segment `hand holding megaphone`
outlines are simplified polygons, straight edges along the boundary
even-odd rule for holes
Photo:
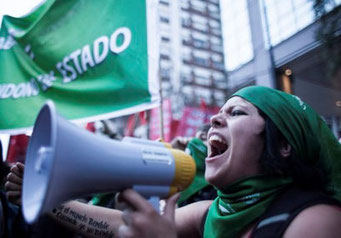
[[[22,184],[24,169],[24,164],[18,162],[12,166],[11,167],[10,172],[7,176],[7,180],[5,184],[6,194],[7,198],[10,202],[19,206],[21,206],[22,188]]]
[[[175,220],[175,213],[176,203],[178,199],[180,194],[174,195],[167,200],[162,217],[157,213],[146,200],[137,193],[130,189],[128,189],[122,192],[121,197],[123,200],[125,202],[131,207],[132,211],[124,211],[122,215],[122,220],[125,223],[118,228],[119,237],[160,237],[161,233],[163,238],[172,237],[170,238],[177,237],[176,233]]]
[[[160,198],[165,198],[184,189],[190,185],[195,175],[195,164],[193,159],[183,151],[172,149],[169,145],[158,142],[133,138],[125,138],[120,142],[97,136],[76,126],[57,114],[54,104],[50,101],[43,106],[37,118],[27,152],[23,186],[23,213],[27,222],[31,223],[35,221],[39,215],[52,209],[65,201],[94,193],[111,192],[118,192],[130,187],[155,203]]]

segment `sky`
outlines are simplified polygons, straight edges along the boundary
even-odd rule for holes
[[[5,15],[10,15],[16,17],[18,17],[23,16],[32,11],[35,7],[39,5],[39,3],[43,2],[45,0],[0,0],[0,24],[2,21],[2,16]]]

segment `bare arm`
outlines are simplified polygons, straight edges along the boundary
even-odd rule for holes
[[[211,201],[198,202],[185,207],[181,208],[175,210],[176,202],[178,198],[177,194],[168,199],[164,211],[163,215],[158,214],[146,200],[133,190],[129,189],[123,192],[122,197],[132,208],[133,212],[124,212],[122,219],[123,218],[125,225],[120,228],[122,237],[141,237],[139,238],[148,237],[160,238],[189,237],[198,237],[199,233],[200,223],[205,212],[211,202]]]
[[[146,200],[133,190],[129,189],[123,192],[122,199],[130,205],[133,210],[122,212],[116,210],[84,204],[76,201],[71,201],[58,208],[53,210],[50,214],[57,222],[86,237],[143,237],[158,237],[162,238],[185,237],[199,237],[200,233],[200,226],[203,215],[211,203],[211,201],[206,201],[195,203],[177,210],[174,218],[175,206],[178,196],[171,197],[167,202],[163,215],[158,214],[150,204]]]
[[[180,208],[176,209],[175,215],[175,219],[178,237],[190,238],[193,237],[202,237],[202,233],[201,235],[200,232],[202,220],[205,214],[212,202],[213,201],[199,201],[201,202],[196,202]]]
[[[340,208],[328,205],[317,205],[308,208],[302,211],[293,221],[287,229],[284,235],[285,238],[307,237],[312,238],[329,238],[336,237],[340,236],[341,232],[341,212]]]
[[[87,237],[96,237],[105,238],[118,237],[118,227],[123,224],[120,211],[86,204],[75,201],[70,201],[57,208],[53,209],[49,214],[55,221],[75,232]],[[20,163],[16,163],[11,169],[11,171],[8,176],[5,186],[7,191],[7,196],[10,201],[20,206],[21,206],[22,184],[24,169],[24,165]]]
[[[90,205],[83,203],[75,201],[70,201],[57,208],[52,210],[49,215],[60,224],[81,235],[85,237],[96,237],[107,238],[118,237],[118,230],[119,226],[123,224],[121,217],[122,212],[116,210]]]

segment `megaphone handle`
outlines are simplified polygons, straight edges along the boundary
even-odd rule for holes
[[[157,196],[153,196],[148,199],[149,202],[158,213],[160,213],[160,204],[159,206],[160,198]]]

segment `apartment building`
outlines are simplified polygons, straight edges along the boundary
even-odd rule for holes
[[[198,106],[204,102],[206,105],[217,106],[221,106],[225,102],[227,94],[227,80],[225,72],[223,46],[219,0],[180,0],[176,1],[166,0],[159,0],[160,30],[160,74],[163,97],[170,98],[172,102],[173,116],[180,116],[180,113],[184,106]]]

